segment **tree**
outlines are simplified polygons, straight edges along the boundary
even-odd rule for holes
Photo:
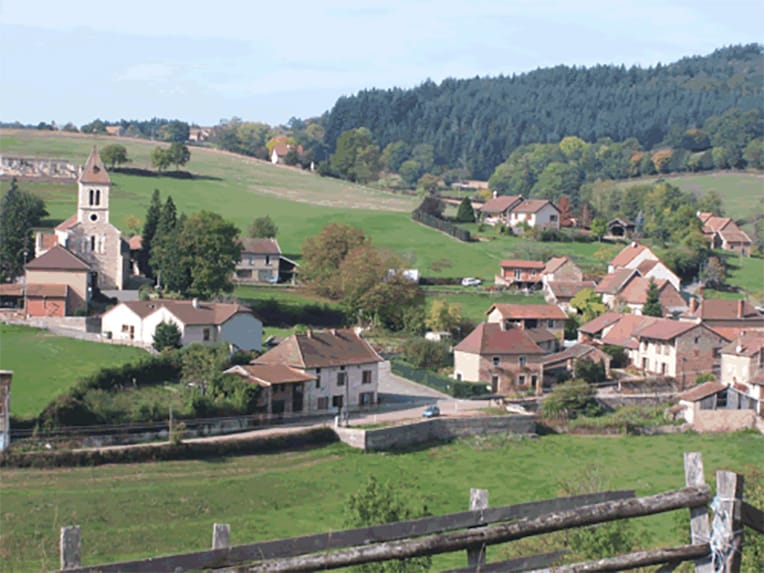
[[[191,154],[187,146],[181,143],[176,142],[171,144],[169,148],[166,150],[167,160],[171,165],[175,165],[176,169],[186,164],[190,159]]]
[[[645,303],[642,309],[642,313],[644,316],[663,317],[663,312],[660,300],[660,292],[655,281],[651,278],[648,284],[648,289]]]
[[[425,517],[429,515],[426,505],[415,505],[408,501],[389,483],[380,484],[374,476],[370,476],[366,484],[356,492],[350,495],[345,505],[346,510],[344,523],[345,527],[352,528],[364,527]],[[360,573],[424,573],[430,569],[431,561],[431,556],[425,556],[400,560],[366,564],[353,568]],[[409,499],[421,499],[421,496],[413,496]]]
[[[601,241],[603,236],[607,233],[607,224],[604,218],[600,217],[596,217],[591,221],[590,232],[591,230],[591,235],[599,241]]]
[[[124,145],[116,144],[105,145],[101,150],[100,155],[103,161],[113,169],[116,166],[126,163],[130,161],[127,154],[127,150]]]
[[[706,287],[713,288],[717,288],[723,286],[726,281],[726,270],[719,257],[713,256],[709,257],[704,269],[701,273],[700,279]]]
[[[456,219],[457,222],[466,223],[472,223],[476,221],[474,210],[472,206],[472,200],[466,195],[462,200],[458,208]]]
[[[414,188],[423,171],[420,163],[412,159],[404,161],[400,166],[399,171],[400,176],[409,188]]]
[[[239,231],[235,226],[216,213],[201,211],[190,216],[183,223],[179,220],[180,231],[179,236],[180,251],[187,262],[186,268],[190,281],[186,294],[207,298],[211,298],[220,294],[230,292],[234,289],[231,280],[236,264],[241,259],[241,246],[238,239]]]
[[[424,198],[421,204],[419,205],[418,210],[435,217],[441,218],[445,209],[445,206],[438,196],[433,194],[427,194]]]
[[[421,176],[417,182],[417,187],[429,193],[434,193],[438,188],[440,181],[438,177],[429,173],[426,173]]]
[[[379,147],[373,143],[371,133],[365,126],[345,131],[338,139],[335,153],[331,159],[331,165],[334,171],[339,174],[342,178],[357,182],[364,183],[377,179],[381,168]]]
[[[408,147],[404,141],[397,141],[387,145],[382,152],[380,159],[383,167],[390,172],[398,172],[401,165],[406,159],[408,155]]]
[[[189,139],[190,129],[188,123],[177,120],[172,120],[160,128],[160,135],[164,141],[179,143],[184,143]]]
[[[139,217],[135,215],[131,214],[123,217],[123,228],[132,236],[140,234],[141,228],[141,221]]]
[[[153,338],[153,348],[159,352],[171,349],[180,348],[182,336],[180,331],[175,323],[163,321],[156,326]]]
[[[42,218],[48,215],[44,201],[35,195],[19,189],[15,178],[12,178],[8,191],[0,198],[0,275],[4,278],[14,278],[24,273],[24,262],[34,257],[34,250],[33,227],[39,226]]]
[[[403,352],[403,357],[408,363],[417,368],[436,370],[449,366],[451,362],[450,345],[446,342],[439,342],[418,338],[404,345]]]
[[[314,291],[323,296],[335,299],[339,298],[342,292],[338,274],[340,265],[350,251],[366,242],[366,236],[359,228],[333,223],[324,227],[318,235],[306,239],[302,246],[303,258],[303,279]]]
[[[168,154],[166,149],[160,147],[156,147],[152,152],[150,158],[151,158],[152,166],[161,172],[168,168],[171,164],[170,158]]]
[[[433,331],[440,331],[451,332],[455,331],[462,321],[462,308],[460,304],[456,303],[450,303],[445,299],[435,299],[432,303],[425,322],[427,328]]]
[[[191,384],[200,389],[201,395],[206,395],[211,388],[223,377],[223,371],[228,364],[228,347],[224,344],[212,345],[212,346],[195,343],[184,348],[181,355],[181,380],[187,384]]]
[[[191,263],[188,259],[188,251],[184,249],[180,242],[180,238],[184,223],[177,217],[177,211],[171,196],[168,197],[162,209],[153,242],[151,264],[162,288],[167,291],[185,294],[188,290],[191,282],[190,273]]]
[[[570,201],[566,195],[562,195],[557,202],[557,206],[560,211],[560,227],[570,227],[572,224],[573,213]]]
[[[161,203],[159,189],[154,189],[150,204],[148,209],[143,227],[141,246],[141,254],[139,260],[139,269],[148,277],[154,277],[150,264],[154,238],[161,214]]]
[[[606,380],[606,370],[604,362],[600,361],[596,361],[586,358],[578,359],[574,362],[574,377],[590,384],[598,383]]]
[[[266,216],[255,218],[248,231],[249,237],[258,238],[275,238],[277,234],[278,228],[268,214],[264,215]]]
[[[590,288],[585,288],[578,292],[570,301],[570,305],[580,313],[584,322],[588,322],[601,315],[606,311],[606,306],[602,303],[601,296],[596,293]]]

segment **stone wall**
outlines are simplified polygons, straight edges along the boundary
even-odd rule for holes
[[[752,410],[732,410],[721,409],[717,410],[698,410],[692,427],[697,431],[702,432],[728,432],[751,428],[756,428],[756,413]]]
[[[75,181],[79,173],[79,168],[76,164],[69,161],[58,159],[18,157],[4,155],[0,157],[0,178],[16,177],[20,179],[37,179],[52,180]]]
[[[438,442],[446,442],[458,437],[477,435],[504,433],[531,434],[536,432],[536,416],[524,415],[448,418],[438,418],[384,428],[367,430],[348,428],[336,428],[336,432],[341,440],[351,446],[368,451],[384,451],[405,449],[424,444]]]

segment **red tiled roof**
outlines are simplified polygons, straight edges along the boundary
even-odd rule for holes
[[[618,297],[624,302],[632,304],[645,304],[647,299],[647,294],[651,279],[639,276],[635,276],[632,280],[628,282],[618,294]],[[656,280],[655,282],[660,293],[667,284],[669,284],[667,280]]]
[[[79,182],[85,184],[110,184],[110,179],[103,163],[101,160],[96,147],[94,146],[79,177]]]
[[[592,281],[549,281],[547,284],[548,288],[557,299],[568,299],[572,298],[582,290],[588,288],[594,289],[597,285]]]
[[[711,331],[728,341],[731,341],[738,337],[743,335],[746,332],[747,328],[743,326],[732,327],[728,327],[708,326]]]
[[[567,319],[567,315],[558,306],[550,304],[508,304],[498,303],[491,306],[485,314],[490,314],[494,309],[498,310],[502,318],[510,320],[539,319],[546,320],[550,319],[559,320],[563,320]]]
[[[128,240],[129,250],[142,250],[142,237],[139,235],[135,235]]]
[[[248,307],[233,303],[224,303],[198,302],[198,308],[194,308],[194,300],[161,300],[137,301],[126,301],[121,303],[142,318],[146,317],[161,308],[165,308],[186,325],[221,325],[237,314],[242,313],[253,314]]]
[[[500,268],[517,268],[536,269],[540,270],[544,268],[545,264],[540,261],[521,260],[513,259],[506,260],[500,260]]]
[[[525,329],[525,331],[530,338],[536,343],[549,342],[557,340],[557,337],[551,332],[545,328],[533,328],[529,329]]]
[[[479,208],[482,213],[502,213],[514,205],[522,201],[522,196],[498,196],[489,200]]]
[[[68,294],[68,284],[28,284],[26,287],[26,292],[25,294],[27,298],[66,298]]]
[[[285,156],[288,154],[290,147],[285,143],[278,143],[273,148],[271,153],[275,152],[278,156]]]
[[[26,269],[33,270],[61,270],[84,271],[89,271],[90,267],[87,263],[63,247],[59,245],[54,247],[39,257],[34,259],[26,265]]]
[[[291,367],[281,364],[249,364],[247,365],[239,365],[228,369],[224,373],[234,374],[252,379],[259,384],[265,386],[270,386],[276,384],[282,384],[314,381],[316,377]]]
[[[726,385],[718,382],[709,381],[699,385],[689,390],[677,395],[677,399],[690,402],[695,402],[722,391],[728,387]]]
[[[746,233],[741,230],[736,228],[737,229],[731,229],[729,230],[725,229],[719,232],[719,234],[726,242],[731,243],[735,243],[752,244],[750,237]]]
[[[518,206],[513,209],[513,212],[522,213],[535,213],[539,211],[546,206],[550,205],[559,212],[559,210],[551,201],[543,199],[526,199]]]
[[[264,254],[281,255],[281,250],[276,239],[270,238],[244,238],[240,240],[242,247],[242,253]]]
[[[704,328],[703,326],[692,322],[655,318],[651,324],[639,329],[638,334],[639,338],[646,338],[658,340],[671,340],[695,328]]]
[[[616,294],[620,292],[632,277],[634,277],[637,273],[636,269],[620,268],[602,278],[596,287],[595,292],[599,294]]]
[[[598,317],[580,326],[578,330],[586,334],[596,334],[605,328],[619,321],[624,315],[613,312],[606,312]]]
[[[553,273],[569,261],[570,261],[569,257],[564,256],[562,257],[553,257],[547,261],[544,267],[543,274],[549,274]]]
[[[642,276],[648,275],[647,274],[660,262],[655,260],[645,260],[637,266],[637,269]]]
[[[381,358],[366,341],[352,330],[347,329],[318,332],[310,331],[306,334],[294,334],[286,338],[278,345],[255,360],[254,364],[284,364],[298,368],[314,368],[382,362]]]
[[[630,348],[635,348],[639,345],[637,338],[641,330],[659,320],[663,320],[653,317],[630,314],[622,314],[620,320],[609,329],[607,333],[602,339],[603,343]]]
[[[55,227],[56,230],[67,230],[73,227],[78,223],[78,218],[76,213]]]
[[[721,231],[727,227],[731,223],[736,227],[738,226],[733,222],[731,218],[727,217],[722,217],[712,215],[704,220],[701,219],[704,224],[703,229],[703,233],[710,234]]]
[[[617,256],[609,263],[614,267],[624,267],[645,250],[649,251],[649,248],[643,245],[632,243],[619,252]]]
[[[764,332],[751,332],[738,337],[731,343],[722,348],[722,353],[727,354],[734,354],[740,356],[746,356],[750,357],[759,353],[764,347]]]
[[[699,305],[695,315],[703,320],[716,320],[748,318],[756,318],[761,316],[749,302],[740,300],[718,299],[704,299]]]
[[[578,343],[560,352],[548,356],[542,361],[545,367],[552,364],[565,361],[572,358],[575,359],[579,359],[593,353],[601,356],[605,353],[597,348],[588,344],[582,343]]]
[[[698,218],[700,219],[702,223],[705,223],[709,218],[713,216],[713,213],[709,212],[699,212],[698,214]]]
[[[508,328],[503,331],[499,323],[481,323],[453,349],[453,350],[475,354],[519,355],[526,354],[546,354],[525,330],[518,328]]]

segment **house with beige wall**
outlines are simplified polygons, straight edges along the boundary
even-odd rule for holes
[[[509,225],[517,232],[525,225],[531,228],[542,230],[549,229],[559,230],[560,226],[560,211],[551,201],[542,199],[527,199],[518,205],[512,208],[509,219]]]
[[[558,306],[551,304],[504,304],[500,303],[492,305],[486,313],[486,319],[488,323],[496,323],[503,324],[508,327],[513,326],[526,330],[541,328],[549,330],[560,342],[563,338],[565,322],[568,316]]]
[[[27,316],[70,316],[80,311],[86,310],[91,297],[91,272],[88,264],[72,253],[60,246],[55,246],[44,254],[25,265],[25,312]]]
[[[235,267],[234,280],[240,283],[273,283],[293,279],[294,271],[297,264],[293,261],[283,256],[281,249],[276,239],[272,238],[245,238],[240,240],[242,248],[241,256]]]
[[[721,382],[727,386],[734,387],[743,392],[754,401],[757,414],[764,415],[764,332],[748,332],[721,349]]]

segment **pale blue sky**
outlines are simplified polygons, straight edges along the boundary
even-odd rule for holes
[[[760,0],[642,0],[638,2],[587,0],[426,1],[278,0],[0,0],[0,120],[30,123],[45,121],[84,123],[99,117],[103,119],[169,117],[209,126],[232,116],[275,124],[285,123],[291,116],[307,118],[329,110],[338,97],[366,88],[413,87],[428,78],[434,80],[517,73],[554,65],[635,64],[644,66],[670,62],[687,55],[703,55],[725,45],[763,41],[764,3]]]

